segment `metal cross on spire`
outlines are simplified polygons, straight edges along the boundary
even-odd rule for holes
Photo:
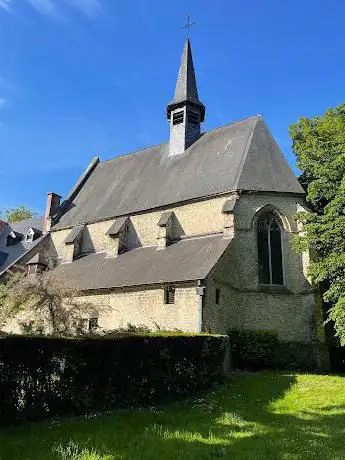
[[[191,29],[195,24],[195,22],[191,22],[190,17],[189,13],[188,15],[187,13],[187,21],[186,25],[182,27],[182,29],[186,29],[187,31],[187,37],[189,37],[189,34]]]

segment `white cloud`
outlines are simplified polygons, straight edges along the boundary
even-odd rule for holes
[[[93,17],[102,10],[101,0],[26,0],[28,4],[40,13],[46,15],[53,16],[57,15],[58,11],[58,7],[64,2],[66,6],[78,10],[85,15],[89,17]],[[0,0],[0,9],[3,9],[9,12],[11,9],[13,0]]]
[[[65,0],[65,4],[66,3],[70,6],[78,9],[87,16],[92,17],[96,14],[101,10],[101,5],[100,0]]]
[[[6,10],[6,11],[10,11],[12,3],[12,0],[0,0],[0,8],[2,8]]]
[[[52,15],[56,13],[56,9],[53,0],[28,0],[29,4],[42,14]]]
[[[78,10],[87,16],[92,17],[101,10],[101,5],[100,0],[63,0],[66,6],[73,8]],[[29,4],[39,12],[43,14],[50,15],[56,15],[58,11],[58,5],[61,6],[61,0],[27,0]],[[0,0],[0,2],[7,1],[13,1],[11,0]]]
[[[0,96],[0,108],[6,104],[7,103],[7,99],[4,98]]]

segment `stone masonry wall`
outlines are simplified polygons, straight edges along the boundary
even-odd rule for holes
[[[99,292],[81,296],[75,300],[85,303],[85,315],[81,319],[98,316],[98,324],[101,329],[110,330],[121,328],[127,328],[128,324],[136,326],[145,326],[154,331],[159,329],[172,331],[177,330],[185,332],[201,332],[201,306],[196,290],[196,285],[192,283],[176,285],[175,298],[175,304],[164,304],[164,289],[159,287],[135,288],[123,290],[115,290],[111,292]],[[20,323],[29,323],[34,319],[36,324],[38,320],[37,313],[30,310],[23,310],[9,320],[3,328],[4,331],[15,333],[22,333]],[[43,321],[45,329],[49,332],[49,322]],[[44,315],[40,315],[40,319],[44,319]]]
[[[178,223],[178,227],[177,231],[179,236],[191,236],[211,233],[222,232],[224,227],[224,216],[222,213],[222,206],[229,196],[227,195],[194,203],[190,203],[177,206],[162,210],[156,210],[130,216],[132,224],[130,240],[132,243],[133,247],[144,246],[153,246],[157,244],[158,227],[157,224],[163,212],[174,211]],[[105,251],[108,247],[108,237],[106,232],[114,222],[114,218],[110,220],[88,224],[83,235],[81,252]],[[71,229],[62,229],[51,233],[53,244],[58,255],[63,259],[66,250],[64,242]]]
[[[232,328],[265,329],[274,330],[278,333],[280,339],[285,340],[310,342],[316,335],[316,330],[323,330],[315,325],[315,305],[313,289],[306,276],[308,257],[295,253],[291,245],[293,234],[300,232],[293,217],[303,204],[295,196],[272,194],[258,194],[241,194],[234,209],[234,236],[226,252],[204,282],[205,292],[203,299],[202,324],[203,330],[223,333]],[[151,325],[157,323],[161,328],[195,331],[198,323],[199,299],[194,287],[189,292],[176,290],[176,305],[164,305],[163,296],[163,289],[149,289],[88,296],[94,302],[109,309],[109,313],[100,315],[100,324],[108,329],[119,327],[125,327],[127,323]],[[139,246],[157,245],[158,221],[162,213],[170,210],[174,211],[178,221],[181,236],[190,236],[218,232],[222,232],[224,228],[223,204],[229,195],[202,201],[130,216],[135,235],[132,239]],[[260,209],[271,204],[280,216],[284,227],[282,235],[283,243],[284,286],[272,288],[258,285],[257,242],[256,238],[255,217]],[[114,220],[88,224],[83,240],[82,251],[98,251],[107,249],[107,239],[106,232]],[[64,252],[64,240],[71,229],[52,232],[52,239],[59,256]],[[220,290],[219,305],[215,303],[216,289]]]
[[[199,297],[196,292],[196,285],[187,284],[176,287],[174,304],[164,304],[164,289],[155,287],[143,288],[134,288],[121,291],[116,291],[104,293],[97,293],[80,297],[81,301],[89,302],[98,307],[99,315],[99,326],[106,330],[110,330],[120,328],[126,328],[128,324],[139,326],[144,325],[152,330],[160,329],[163,330],[179,330],[187,332],[195,332],[200,331],[200,326]]]
[[[315,301],[313,289],[306,276],[308,257],[296,254],[291,245],[293,234],[299,232],[294,217],[300,206],[295,197],[289,196],[267,195],[256,194],[248,195],[242,194],[235,207],[235,234],[228,249],[207,278],[203,312],[203,328],[207,330],[224,332],[228,329],[236,328],[255,329],[264,329],[276,331],[280,340],[309,342],[316,338]],[[259,286],[258,277],[257,245],[255,223],[255,215],[263,206],[271,204],[278,210],[284,224],[283,243],[284,286],[269,287]],[[215,304],[216,288],[220,289],[220,305]],[[323,341],[322,333],[317,337]]]

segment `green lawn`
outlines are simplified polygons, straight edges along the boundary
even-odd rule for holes
[[[29,460],[68,459],[89,460],[152,460],[166,460],[187,459],[198,460],[218,458],[229,459],[285,459],[319,459],[335,460],[345,459],[345,377],[314,375],[267,373],[238,373],[217,390],[192,401],[177,403],[158,409],[134,411],[121,411],[110,415],[88,419],[84,418],[56,422],[50,421],[0,431],[0,460]],[[79,452],[84,450],[84,454],[72,456],[67,451]]]

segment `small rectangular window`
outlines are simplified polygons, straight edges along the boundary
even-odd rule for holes
[[[184,120],[184,111],[180,111],[173,114],[173,123],[174,125],[182,123]]]
[[[165,304],[174,304],[175,302],[175,288],[171,287],[166,287],[164,293],[164,300]]]
[[[98,328],[98,319],[97,317],[93,317],[89,319],[89,322],[88,327],[89,331],[93,331]]]
[[[220,301],[220,290],[221,289],[217,288],[216,289],[215,295],[216,305],[219,305]]]
[[[82,334],[84,334],[88,329],[88,319],[86,318],[80,318],[77,320],[76,327],[77,331]]]

